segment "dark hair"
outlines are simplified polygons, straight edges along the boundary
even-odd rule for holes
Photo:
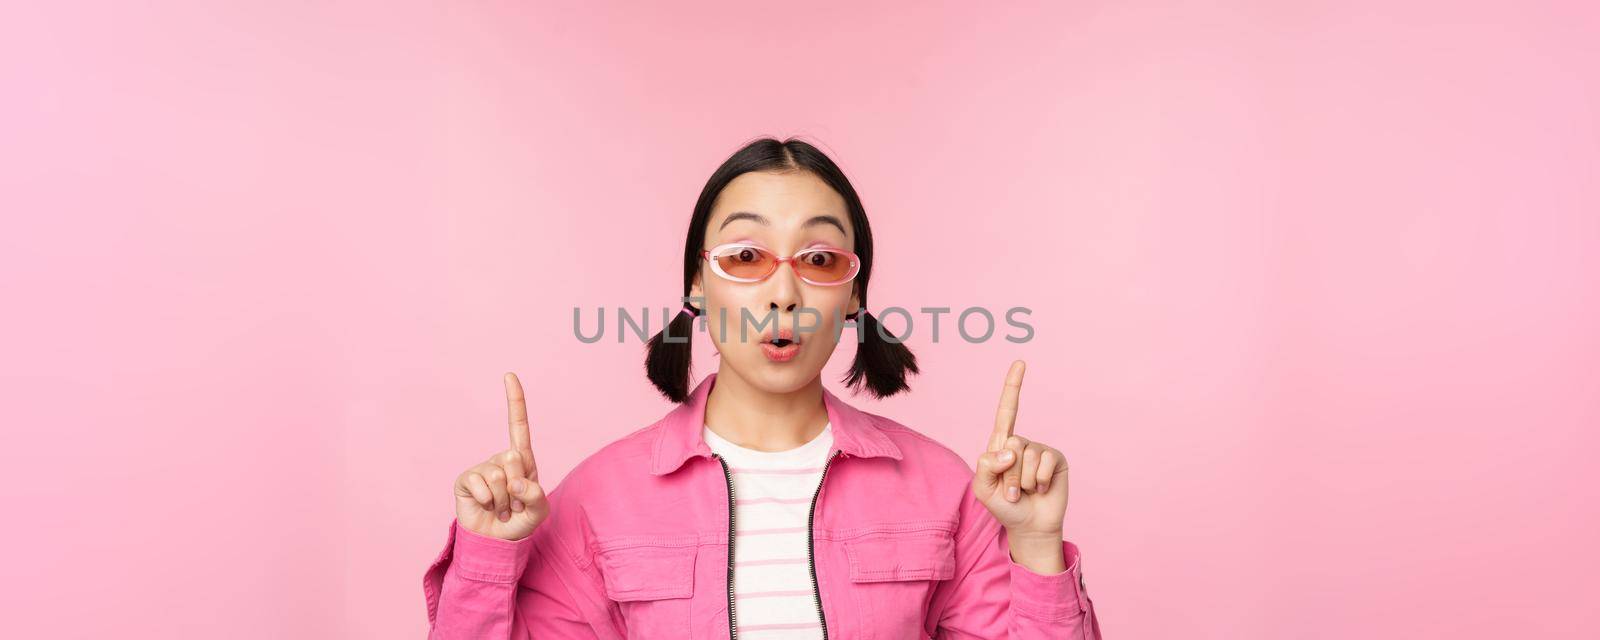
[[[782,141],[767,137],[750,142],[727,159],[709,178],[694,207],[685,244],[683,268],[683,298],[687,300],[702,259],[700,253],[715,200],[729,183],[744,173],[759,171],[805,171],[817,176],[843,197],[856,237],[854,251],[860,259],[860,269],[852,284],[862,306],[855,318],[859,335],[856,357],[842,382],[857,391],[863,382],[872,396],[881,398],[908,390],[906,375],[919,373],[915,357],[900,339],[893,336],[867,312],[867,289],[873,262],[873,240],[861,200],[839,167],[815,146],[792,137]],[[692,346],[689,341],[695,319],[687,313],[677,313],[669,324],[649,341],[645,365],[648,378],[665,397],[679,404],[688,398]],[[664,340],[670,333],[673,341]]]

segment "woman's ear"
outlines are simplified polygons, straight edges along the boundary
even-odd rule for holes
[[[692,280],[689,295],[690,299],[687,303],[697,308],[703,315],[705,312],[706,305],[704,302],[704,290],[702,284],[702,278],[703,270],[697,272]]]

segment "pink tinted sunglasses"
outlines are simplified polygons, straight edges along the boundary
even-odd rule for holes
[[[760,282],[773,274],[783,262],[790,262],[797,275],[804,281],[813,285],[830,286],[843,284],[852,280],[859,273],[860,259],[852,252],[826,247],[815,247],[804,249],[789,257],[780,258],[767,249],[748,243],[727,243],[702,252],[702,257],[708,260],[713,272],[727,280],[746,283]]]

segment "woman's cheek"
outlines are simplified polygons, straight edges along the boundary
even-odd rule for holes
[[[814,361],[825,365],[837,349],[839,340],[844,340],[843,336],[836,337],[833,333],[834,329],[831,323],[825,322],[819,327],[815,331],[804,338],[808,341],[807,347],[811,347],[808,356]]]

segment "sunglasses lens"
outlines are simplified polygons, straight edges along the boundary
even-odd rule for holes
[[[775,258],[769,253],[756,247],[734,246],[718,252],[712,256],[721,270],[734,278],[749,279],[761,279],[770,273],[775,263]]]
[[[823,249],[819,249],[800,253],[793,263],[798,275],[810,281],[821,284],[834,284],[846,281],[855,275],[856,263],[852,256],[847,253]]]

